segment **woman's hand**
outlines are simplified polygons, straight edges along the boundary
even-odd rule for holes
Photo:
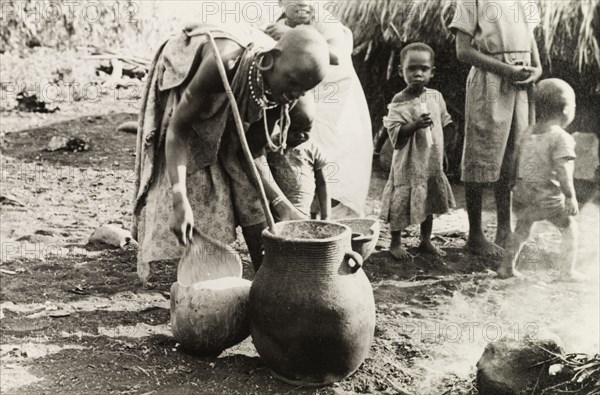
[[[541,77],[542,73],[542,69],[539,67],[523,67],[524,70],[530,75],[524,79],[513,82],[517,85],[523,86],[531,84],[536,82]]]
[[[188,242],[192,241],[194,221],[193,214],[189,201],[185,193],[179,192],[174,192],[173,197],[173,202],[174,216],[171,229],[175,234],[180,244],[187,246]]]
[[[570,197],[572,198],[566,198],[565,201],[565,206],[564,208],[566,215],[570,216],[574,216],[578,214],[579,211],[578,207],[578,203],[575,197]]]
[[[527,79],[531,76],[531,72],[528,70],[526,66],[518,65],[510,65],[510,71],[508,75],[507,76],[513,83],[517,83],[521,81],[523,81]]]
[[[265,33],[269,35],[272,38],[277,41],[280,39],[283,34],[292,29],[292,28],[282,23],[273,23],[269,25],[268,25],[266,29],[265,28]]]

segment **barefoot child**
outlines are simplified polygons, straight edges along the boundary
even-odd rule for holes
[[[287,146],[283,151],[269,152],[267,156],[267,161],[275,182],[293,205],[303,214],[308,217],[311,213],[311,206],[316,194],[321,220],[327,220],[331,213],[331,204],[323,168],[327,165],[327,161],[321,150],[309,139],[313,121],[309,116],[310,112],[303,109],[313,102],[306,101],[295,106],[290,112],[290,116],[294,116],[294,121],[290,126],[287,137]],[[275,206],[279,203],[275,200],[271,203]]]
[[[574,216],[579,212],[574,189],[573,178],[575,151],[575,140],[563,129],[573,121],[575,109],[575,95],[571,87],[564,81],[557,79],[548,79],[540,82],[535,95],[537,123],[526,131],[519,152],[517,174],[517,182],[513,190],[515,215],[518,219],[514,236],[509,245],[508,252],[498,272],[499,277],[503,278],[520,275],[514,268],[520,251],[527,240],[533,223],[537,221],[548,220],[560,229],[563,237],[561,251],[562,277],[569,279],[580,279],[581,275],[574,270],[578,237],[577,226]]]
[[[421,251],[444,256],[444,252],[432,245],[431,238],[433,215],[447,213],[455,204],[450,185],[443,171],[444,133],[448,133],[452,121],[447,111],[445,102],[440,92],[426,88],[434,72],[434,52],[428,45],[421,43],[414,43],[402,48],[399,71],[408,86],[394,97],[388,108],[388,114],[384,119],[384,125],[387,129],[394,148],[391,172],[383,194],[381,218],[390,223],[391,233],[390,253],[397,259],[405,259],[410,256],[401,246],[401,231],[411,224],[421,223],[421,242],[419,247]]]
[[[537,14],[529,6],[536,7],[533,3],[519,1],[467,0],[458,0],[455,17],[449,27],[456,33],[456,50],[459,61],[472,65],[466,84],[465,133],[461,179],[465,184],[466,203],[469,220],[469,235],[465,248],[476,255],[499,256],[511,233],[511,213],[510,187],[514,179],[514,160],[515,144],[521,134],[529,125],[529,112],[527,88],[542,75],[537,46],[533,34],[533,23]],[[495,244],[487,240],[483,232],[481,222],[483,188],[488,183],[494,183],[497,217],[497,229]]]

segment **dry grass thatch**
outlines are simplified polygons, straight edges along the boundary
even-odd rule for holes
[[[405,43],[415,41],[424,41],[437,48],[453,45],[453,35],[447,28],[455,12],[456,0],[336,0],[335,14],[354,32],[357,53],[366,50],[368,57],[374,45],[384,43],[399,47]],[[600,69],[600,0],[537,0],[540,8],[540,22],[538,32],[538,37],[549,59],[572,59],[580,71],[588,65]]]

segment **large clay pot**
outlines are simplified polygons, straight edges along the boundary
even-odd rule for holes
[[[294,385],[324,385],[338,381],[351,374],[358,368],[367,356],[374,335],[375,319],[375,307],[372,288],[362,268],[362,257],[351,249],[351,229],[345,225],[322,221],[289,221],[276,224],[275,235],[266,229],[263,233],[265,256],[264,261],[251,286],[249,304],[251,333],[254,344],[263,361],[279,379]]]

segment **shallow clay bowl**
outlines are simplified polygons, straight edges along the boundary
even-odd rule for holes
[[[352,231],[352,238],[351,242],[353,250],[358,253],[366,260],[371,255],[374,250],[378,240],[380,232],[380,224],[377,219],[363,218],[354,218],[352,219],[346,219],[335,221],[350,227]]]

